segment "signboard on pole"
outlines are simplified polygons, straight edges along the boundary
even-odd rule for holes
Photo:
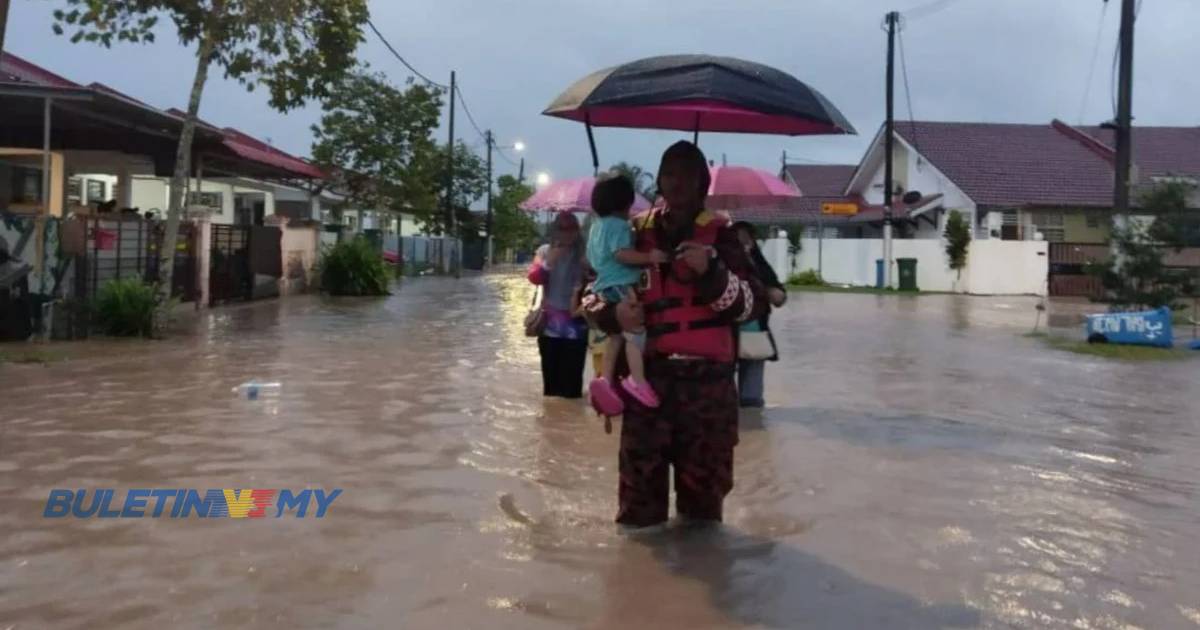
[[[859,209],[858,204],[851,202],[822,202],[821,209],[822,214],[839,215],[853,215],[857,214]]]

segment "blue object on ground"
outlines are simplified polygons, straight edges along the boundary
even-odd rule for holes
[[[1195,339],[1197,340],[1192,341],[1189,347],[1193,350],[1200,350],[1200,339]]]
[[[1164,307],[1150,311],[1109,313],[1087,316],[1086,332],[1088,340],[1101,339],[1110,343],[1161,347],[1168,348],[1173,345],[1172,318],[1170,309]]]
[[[884,263],[883,259],[876,259],[876,273],[875,288],[880,289],[884,289]]]

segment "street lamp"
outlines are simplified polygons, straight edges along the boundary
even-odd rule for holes
[[[550,174],[544,171],[543,171],[536,174],[535,179],[536,185],[541,188],[550,184],[552,180]]]
[[[496,145],[493,133],[489,129],[485,135],[487,146],[487,179],[488,183],[487,194],[486,235],[485,266],[491,266],[493,259],[493,215],[492,186],[493,182],[492,171],[492,148],[502,149],[510,148],[518,152],[523,152],[526,146],[524,142],[519,140],[510,145]],[[522,156],[518,182],[523,178],[524,160]]]

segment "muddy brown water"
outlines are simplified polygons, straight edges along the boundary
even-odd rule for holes
[[[773,319],[784,360],[767,366],[768,410],[744,414],[726,525],[713,530],[679,527],[630,539],[614,527],[616,442],[576,401],[542,400],[535,347],[520,331],[530,289],[516,277],[411,280],[387,300],[331,300],[312,296],[211,310],[185,334],[164,342],[89,342],[70,351],[79,358],[45,366],[0,366],[0,628],[217,627],[594,628],[733,627],[794,628],[1200,628],[1200,364],[1196,362],[1125,364],[1051,351],[1020,335],[1034,320],[1031,299],[800,294]],[[342,488],[323,519],[47,519],[41,515],[51,488]],[[229,388],[251,378],[282,381],[279,402],[235,400]]]

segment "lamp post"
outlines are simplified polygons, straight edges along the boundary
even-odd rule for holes
[[[534,175],[535,186],[539,189],[546,187],[552,182],[552,177],[547,171],[540,171]],[[549,237],[549,228],[551,212],[547,209],[544,230],[545,236]]]
[[[490,267],[493,260],[493,208],[492,189],[493,185],[492,164],[492,152],[493,148],[503,149],[510,148],[518,152],[524,152],[526,144],[519,140],[510,145],[500,146],[496,145],[493,133],[489,129],[485,135],[487,146],[487,157],[486,161],[488,186],[487,191],[487,199],[486,222],[485,268]],[[522,166],[524,160],[522,156]]]

